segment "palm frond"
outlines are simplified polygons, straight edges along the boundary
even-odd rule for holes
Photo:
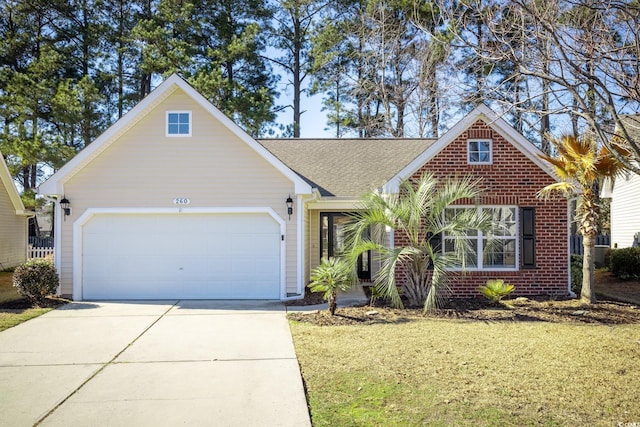
[[[564,182],[559,182],[553,183],[545,187],[538,191],[537,196],[544,199],[550,199],[553,195],[558,193],[566,197],[570,197],[574,195],[578,190],[572,182],[566,181]]]

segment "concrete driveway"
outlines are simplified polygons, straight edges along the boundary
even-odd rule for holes
[[[111,302],[87,302],[70,304],[0,333],[0,424],[15,426],[173,426],[310,426],[304,391],[283,304],[272,301],[184,301]]]

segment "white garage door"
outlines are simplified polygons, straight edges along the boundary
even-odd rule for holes
[[[243,214],[101,214],[93,216],[83,227],[82,284],[82,299],[280,299],[280,226],[270,215],[259,213]]]

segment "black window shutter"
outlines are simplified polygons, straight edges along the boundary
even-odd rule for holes
[[[427,238],[429,241],[435,253],[436,252],[441,252],[442,250],[442,234],[440,233],[436,234],[428,233]],[[431,270],[435,267],[433,265],[430,261],[428,268],[430,270]]]
[[[522,268],[535,268],[535,208],[531,207],[522,207],[521,212],[522,258]]]

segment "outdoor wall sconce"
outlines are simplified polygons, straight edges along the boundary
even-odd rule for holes
[[[287,199],[286,198],[287,212],[290,220],[292,213],[293,215],[293,200],[290,195],[289,195]]]
[[[65,197],[62,198],[59,203],[61,208],[63,211],[65,217],[70,215],[71,214],[70,201]]]

